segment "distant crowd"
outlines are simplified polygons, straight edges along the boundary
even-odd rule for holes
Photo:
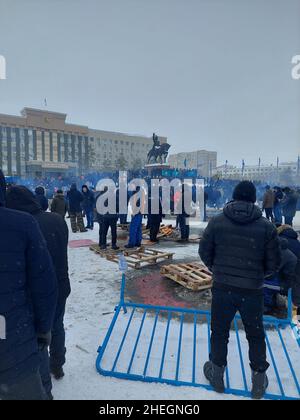
[[[117,206],[114,212],[98,212],[98,201],[100,197],[104,201],[108,188],[98,192],[90,180],[81,178],[78,185],[65,180],[36,180],[26,185],[6,185],[6,180],[0,170],[0,315],[5,317],[7,336],[5,340],[0,340],[0,400],[52,400],[52,381],[63,379],[66,354],[64,319],[67,300],[71,292],[68,262],[68,247],[69,231],[65,218],[70,216],[71,228],[74,233],[87,231],[94,228],[94,221],[99,222],[99,246],[103,251],[110,246],[114,250],[118,250],[117,223],[128,225],[129,236],[126,248],[139,248],[142,244],[142,223],[145,216],[150,234],[149,245],[159,243],[158,235],[164,215],[163,205],[159,206],[158,212],[153,210],[153,200],[151,188],[146,193],[139,187],[127,196],[127,212]],[[246,181],[235,184],[231,181],[212,181],[206,185],[205,202],[216,209],[223,208],[220,214],[210,220],[200,242],[199,252],[202,262],[211,270],[213,277],[211,359],[204,365],[204,374],[216,392],[224,392],[224,374],[227,362],[227,346],[231,322],[238,310],[241,314],[249,343],[253,385],[252,398],[262,398],[268,386],[267,372],[268,366],[263,321],[263,314],[273,314],[282,308],[286,311],[286,296],[291,288],[293,302],[300,316],[300,243],[293,225],[299,199],[299,189],[288,187],[283,188],[258,185]],[[194,198],[191,183],[183,184],[171,199],[171,212],[177,215],[177,227],[181,242],[188,243],[190,235],[189,219],[192,213],[187,212],[185,197],[191,198],[191,208]],[[118,204],[118,186],[112,190]],[[111,246],[107,241],[111,229]]]

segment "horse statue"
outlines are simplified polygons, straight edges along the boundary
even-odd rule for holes
[[[154,143],[152,148],[149,152],[148,155],[148,164],[154,163],[158,163],[162,164],[166,162],[171,145],[167,143],[160,144],[157,134],[153,134],[153,143]]]

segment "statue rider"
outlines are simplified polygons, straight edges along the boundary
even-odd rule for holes
[[[153,149],[159,149],[160,147],[160,142],[158,137],[154,132],[153,135],[153,145],[154,143]]]

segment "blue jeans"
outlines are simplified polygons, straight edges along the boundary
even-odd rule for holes
[[[284,217],[285,221],[285,224],[292,226],[293,226],[293,221],[294,217],[292,216],[286,216]]]
[[[137,247],[141,246],[142,240],[142,214],[138,214],[134,216],[133,217],[130,224],[129,241],[128,245],[133,247]]]
[[[257,372],[264,372],[268,369],[269,365],[267,361],[265,335],[263,323],[264,303],[263,291],[255,293],[246,291],[244,292],[237,291],[233,288],[226,290],[214,288],[213,291],[211,328],[212,332],[211,337],[211,351],[210,358],[213,363],[220,367],[227,366],[228,347],[231,324],[237,312],[241,315],[249,345],[249,356],[251,369]]]
[[[275,205],[274,208],[274,213],[275,223],[279,223],[282,224],[282,210],[280,205]]]
[[[94,226],[94,213],[93,209],[89,209],[85,210],[85,212],[87,220],[87,227],[89,228],[93,228]]]

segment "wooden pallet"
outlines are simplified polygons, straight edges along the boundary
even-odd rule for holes
[[[173,253],[162,252],[154,249],[144,248],[145,249],[129,250],[124,251],[124,255],[126,259],[127,263],[130,268],[139,269],[143,268],[143,267],[156,264],[162,261],[169,260],[173,259]],[[119,259],[115,257],[109,258],[109,260],[117,263]]]
[[[108,247],[107,249],[103,250],[100,248],[98,244],[93,244],[95,245],[90,246],[90,250],[94,252],[104,258],[107,258],[111,256],[119,256],[121,253],[129,255],[130,253],[134,253],[138,251],[137,250],[142,252],[144,249],[144,247],[143,246],[139,248],[135,249],[127,249],[123,246],[119,246],[121,247],[117,250],[114,250]]]
[[[164,241],[175,242],[181,243],[181,237],[180,232],[178,232],[174,230],[174,231],[171,235],[167,236],[158,237],[158,239],[160,239]],[[189,240],[187,243],[195,244],[199,244],[201,237],[198,235],[190,235]]]
[[[173,259],[173,253],[169,253],[151,249],[142,247],[133,249],[120,248],[120,249],[116,251],[109,249],[105,250],[101,250],[98,245],[94,245],[89,248],[102,257],[107,259],[107,260],[119,264],[119,255],[122,253],[125,257],[129,268],[140,269],[146,266],[152,265],[162,261],[169,260]]]
[[[208,269],[203,265],[197,262],[196,263],[174,264],[166,265],[161,268],[161,274],[165,277],[170,279],[180,284],[186,288],[195,291],[201,291],[209,289],[212,287],[212,275]]]

